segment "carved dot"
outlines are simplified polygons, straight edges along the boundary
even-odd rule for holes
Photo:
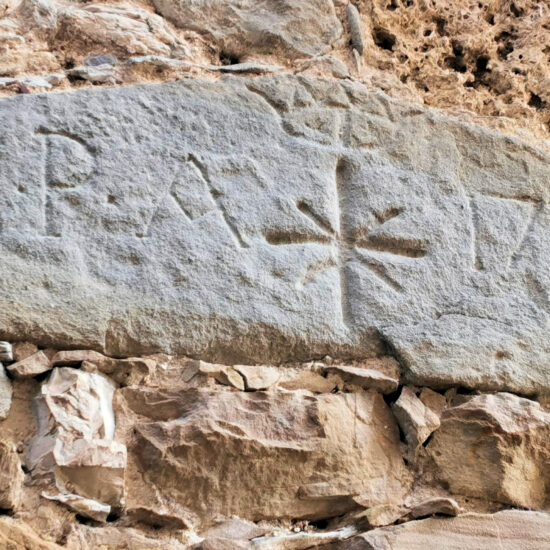
[[[21,193],[25,193],[26,191],[26,187],[23,185],[18,185],[17,190]]]
[[[107,202],[111,204],[115,203],[117,199],[116,200],[116,196],[109,194],[107,198]]]

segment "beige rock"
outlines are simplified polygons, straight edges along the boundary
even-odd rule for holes
[[[419,397],[423,404],[430,409],[439,417],[440,417],[443,411],[447,405],[447,401],[444,395],[441,394],[428,388],[422,388]]]
[[[388,485],[388,480],[384,477],[380,477],[371,480],[368,485],[358,495],[353,497],[354,502],[359,506],[365,508],[369,508],[380,505],[396,504],[400,504],[402,500],[394,498],[393,497],[391,489]]]
[[[279,54],[287,58],[293,58],[326,53],[330,46],[342,33],[341,23],[336,16],[332,2],[328,0],[282,0],[279,4],[263,3],[259,4],[253,0],[229,1],[216,0],[210,1],[201,0],[197,1],[183,0],[174,1],[154,0],[153,4],[162,15],[180,27],[208,35],[215,45],[229,56],[240,56],[258,53]]]
[[[345,513],[355,506],[352,496],[366,492],[370,486],[383,481],[386,499],[401,500],[410,483],[410,477],[402,461],[398,430],[392,415],[380,394],[369,392],[357,394],[324,394],[314,396],[300,392],[231,392],[195,389],[172,392],[141,388],[125,388],[120,391],[128,410],[137,414],[135,421],[126,419],[135,429],[135,437],[129,444],[129,458],[143,474],[143,479],[132,480],[127,488],[129,501],[137,491],[153,505],[161,495],[169,495],[191,512],[203,518],[217,514],[235,515],[254,521],[266,518],[320,518]]]
[[[172,48],[184,46],[167,25],[162,17],[131,4],[110,5],[105,2],[81,6],[70,6],[59,10],[57,31],[55,40],[77,54],[81,59],[85,56],[99,54],[107,52],[124,57],[151,54],[170,55]]]
[[[440,423],[439,417],[418,398],[414,390],[406,386],[402,390],[399,399],[392,405],[392,409],[412,451],[425,442],[428,437],[439,427]]]
[[[392,504],[382,504],[373,507],[355,516],[356,521],[363,523],[364,520],[370,529],[393,524],[402,517],[407,514],[408,510],[403,506]]]
[[[405,523],[401,525],[382,528],[365,533],[343,544],[327,547],[331,550],[442,550],[536,550],[541,550],[550,546],[550,515],[543,513],[511,510],[490,514],[467,514],[454,518],[433,518]]]
[[[13,360],[13,350],[12,345],[8,342],[1,341],[0,344],[0,361],[9,362]]]
[[[5,419],[8,415],[11,407],[12,397],[12,387],[11,382],[7,376],[4,368],[0,362],[0,419]]]
[[[115,507],[122,505],[124,492],[124,470],[126,463],[126,446],[114,440],[115,424],[112,402],[115,385],[103,375],[65,367],[54,369],[48,381],[42,385],[41,398],[37,402],[38,432],[31,445],[27,461],[34,474],[39,475],[53,471],[58,489],[64,494],[74,494]]]
[[[233,517],[224,521],[220,522],[206,530],[202,535],[207,538],[214,537],[237,540],[248,540],[262,536],[267,532],[266,528],[259,527],[256,523],[250,522],[237,517]]]
[[[0,441],[0,509],[14,510],[18,506],[21,496],[21,489],[24,478],[19,457],[14,444],[10,442]]]
[[[153,533],[144,533],[134,528],[105,526],[100,528],[83,525],[77,525],[72,528],[66,538],[66,544],[62,547],[54,547],[57,548],[83,550],[188,550],[195,547],[200,540],[190,532],[188,536],[175,537],[172,533],[163,533],[158,531]]]
[[[546,500],[549,456],[550,414],[544,411],[537,402],[506,393],[489,395],[477,395],[462,405],[445,410],[442,416],[440,429],[436,431],[427,447],[437,466],[439,479],[448,485],[452,493],[488,499],[530,508],[540,508]]]
[[[105,522],[111,511],[111,507],[91,499],[89,499],[73,494],[65,494],[49,495],[43,492],[42,496],[47,499],[60,502],[78,514],[100,522]]]
[[[245,550],[250,547],[249,541],[243,541],[221,538],[223,537],[207,537],[200,545],[200,550]]]
[[[16,519],[2,515],[0,518],[0,547],[9,550],[18,550],[22,549],[29,550],[63,550],[65,547],[43,539],[40,535],[33,530],[28,524],[23,523]]]
[[[288,379],[284,379],[278,383],[278,387],[289,390],[306,390],[315,393],[330,393],[336,388],[339,382],[338,378],[334,376],[329,376],[325,377],[318,373],[310,369],[304,369],[294,375],[291,375]],[[281,377],[286,378],[284,373]]]
[[[240,373],[230,366],[208,363],[201,361],[199,363],[199,372],[215,379],[219,383],[225,385],[232,386],[242,391],[245,389],[245,383]]]
[[[102,354],[92,350],[71,350],[67,351],[59,351],[52,357],[51,361],[52,367],[62,367],[73,366],[71,367],[80,366],[84,361],[93,362],[100,362],[105,360],[107,358]]]
[[[261,550],[304,550],[312,548],[322,547],[335,542],[348,540],[356,534],[356,530],[352,527],[347,527],[336,531],[320,532],[303,532],[295,534],[281,534],[269,537],[262,537],[252,540],[249,548]]]
[[[146,383],[154,373],[156,368],[156,362],[152,359],[134,357],[123,359],[116,359],[104,356],[89,360],[83,361],[81,368],[86,371],[93,372],[101,372],[108,375],[110,379],[123,386]]]
[[[173,511],[164,506],[156,506],[152,507],[146,502],[139,504],[132,502],[126,506],[126,512],[129,518],[138,523],[147,525],[155,528],[184,529],[189,528],[191,523]]]
[[[17,362],[21,361],[34,354],[38,352],[38,348],[35,344],[28,342],[15,342],[13,345],[13,359]]]
[[[367,389],[373,389],[385,394],[392,393],[398,389],[399,384],[399,380],[388,376],[378,371],[373,369],[350,366],[342,365],[334,365],[326,368],[327,371],[337,375],[347,383]]]
[[[454,499],[446,497],[434,497],[420,502],[413,507],[410,512],[411,517],[416,519],[436,514],[450,516],[457,516],[460,510],[458,503]]]
[[[243,378],[245,383],[245,389],[254,391],[259,390],[264,390],[274,385],[279,380],[280,374],[279,370],[275,367],[263,366],[255,366],[235,365],[234,368]]]
[[[41,351],[39,351],[17,362],[12,364],[7,367],[8,372],[17,378],[33,377],[51,370],[52,367],[49,358]]]

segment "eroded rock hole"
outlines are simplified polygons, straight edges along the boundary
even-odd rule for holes
[[[547,103],[538,95],[531,92],[530,94],[530,98],[528,102],[529,106],[534,108],[537,110],[541,110],[546,108],[547,107]]]
[[[392,52],[396,42],[396,37],[392,33],[387,30],[383,28],[378,27],[373,30],[373,39],[376,45],[381,48]]]
[[[219,56],[220,61],[222,65],[226,66],[230,65],[234,65],[240,63],[240,60],[238,56],[234,54],[227,52],[222,51]]]

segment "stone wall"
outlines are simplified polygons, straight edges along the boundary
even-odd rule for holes
[[[520,1],[484,3],[281,1],[166,1],[102,4],[3,0],[0,39],[0,258],[0,548],[18,549],[370,550],[463,549],[539,550],[550,547],[550,376],[550,210],[546,57],[548,5]]]

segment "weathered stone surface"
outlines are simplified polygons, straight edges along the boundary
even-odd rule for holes
[[[263,537],[252,540],[249,548],[260,550],[304,550],[312,548],[323,547],[334,542],[347,540],[356,534],[355,529],[350,527],[334,531],[322,532],[314,533],[308,532],[267,537]]]
[[[267,389],[275,384],[280,379],[280,370],[274,367],[264,366],[236,365],[235,369],[244,379],[246,389],[254,391]]]
[[[126,463],[126,447],[115,439],[115,420],[112,404],[115,385],[101,374],[85,372],[67,367],[53,369],[48,381],[42,385],[41,395],[37,402],[38,433],[32,442],[27,458],[28,465],[35,475],[54,474],[57,488],[67,497],[54,497],[74,508],[76,496],[98,501],[102,504],[115,507],[121,505],[124,493],[124,470]],[[83,508],[91,508],[88,503],[81,501],[75,503]],[[99,509],[89,513],[102,513]]]
[[[19,457],[13,444],[0,440],[0,509],[9,510],[13,510],[19,503],[21,495],[21,488],[24,477]]]
[[[539,550],[550,545],[550,516],[544,513],[520,511],[505,511],[493,514],[467,514],[454,518],[433,518],[405,523],[401,525],[377,529],[363,534],[343,544],[327,547],[331,550],[411,550],[473,550]]]
[[[550,414],[544,411],[537,402],[504,393],[500,394],[475,396],[462,405],[447,409],[443,412],[440,429],[436,431],[427,447],[437,466],[439,478],[447,484],[453,493],[478,497],[540,510],[550,489],[547,485],[548,473],[550,425]]]
[[[36,345],[29,342],[15,342],[13,345],[13,357],[14,361],[18,362],[23,360],[32,355],[33,355],[39,351]]]
[[[107,526],[100,529],[88,526],[79,526],[72,529],[66,538],[66,545],[56,548],[68,548],[82,550],[124,550],[128,549],[145,550],[189,550],[196,547],[197,537],[188,536],[174,537],[169,533],[163,536],[158,533],[143,533],[136,529],[119,527],[111,527]]]
[[[263,529],[256,524],[248,521],[237,518],[232,518],[225,521],[221,522],[205,531],[203,534],[206,538],[212,538],[216,537],[233,540],[245,540],[245,541],[262,536],[266,533],[267,529]]]
[[[273,54],[283,51],[286,57],[301,57],[305,55],[318,55],[326,52],[330,46],[342,33],[341,23],[335,15],[333,3],[328,0],[282,0],[276,4],[267,2],[259,3],[253,0],[180,0],[174,1],[154,0],[153,4],[162,15],[180,27],[197,31],[211,36],[220,49],[228,55],[239,56],[252,53],[266,53]]]
[[[423,501],[422,501],[413,506],[410,512],[411,518],[421,518],[436,514],[440,515],[457,516],[460,510],[460,509],[457,503],[454,499],[446,497],[434,497]]]
[[[199,372],[215,379],[218,383],[234,387],[244,392],[245,384],[243,377],[236,369],[231,366],[207,363],[203,361],[199,361]]]
[[[8,415],[11,407],[12,397],[12,386],[10,381],[6,374],[5,368],[0,362],[0,419],[5,419]]]
[[[0,104],[4,130],[0,140],[0,207],[12,214],[1,221],[0,246],[4,267],[0,276],[0,336],[12,338],[23,331],[34,343],[90,347],[120,356],[155,350],[182,352],[220,361],[259,362],[332,354],[379,354],[388,342],[401,361],[405,376],[415,384],[515,390],[530,394],[548,386],[548,243],[550,239],[547,176],[550,163],[544,154],[511,139],[370,93],[358,85],[289,77],[227,78],[216,82],[199,81],[58,95],[9,98]]]
[[[9,362],[13,360],[13,350],[12,345],[8,342],[0,342],[0,361],[5,361]]]
[[[349,3],[346,10],[352,45],[356,49],[360,56],[363,54],[364,46],[364,42],[362,34],[362,28],[360,16],[355,4]]]
[[[334,365],[326,368],[326,371],[337,375],[345,382],[349,384],[368,389],[373,389],[385,394],[395,392],[398,388],[399,384],[399,380],[385,375],[377,370],[346,365]]]
[[[16,378],[32,377],[49,371],[52,367],[49,358],[41,351],[37,351],[36,353],[18,362],[12,364],[7,367],[8,372]]]
[[[428,388],[422,388],[420,392],[419,397],[423,404],[430,409],[435,413],[437,417],[440,417],[443,411],[447,406],[447,401],[444,395],[441,394]]]
[[[44,493],[42,496],[50,500],[58,501],[64,504],[72,510],[84,517],[87,517],[96,521],[105,522],[111,510],[110,506],[91,499],[88,499],[75,494],[65,494],[49,495]]]
[[[315,393],[331,393],[341,381],[336,377],[330,375],[326,377],[319,373],[311,369],[303,369],[294,375],[292,375],[278,383],[278,387],[289,390],[306,390]]]
[[[137,495],[154,507],[157,501],[178,503],[180,513],[187,511],[189,515],[212,517],[216,514],[235,515],[252,521],[271,518],[316,518],[331,517],[350,510],[355,506],[352,496],[367,492],[373,484],[383,485],[386,499],[402,499],[410,484],[410,477],[402,461],[398,430],[392,415],[380,394],[368,391],[357,394],[322,394],[315,396],[301,392],[243,392],[197,389],[175,392],[126,387],[120,391],[125,403],[120,414],[135,434],[129,443],[129,461],[141,474],[126,487],[129,506]],[[138,414],[133,421],[131,411]]]
[[[426,440],[440,425],[440,420],[438,416],[431,408],[427,407],[417,395],[413,388],[405,386],[402,390],[398,400],[392,406],[392,410],[397,419],[400,427],[403,432],[411,450],[415,449],[426,441]]]
[[[8,549],[17,549],[24,548],[30,550],[62,550],[63,546],[45,540],[28,525],[19,522],[10,517],[2,516],[0,519],[0,547]]]
[[[71,350],[67,351],[59,351],[52,357],[51,362],[52,367],[80,366],[84,361],[93,362],[97,362],[103,364],[104,361],[108,361],[110,360],[103,355],[93,350]]]
[[[388,525],[395,523],[399,519],[407,514],[408,510],[403,505],[389,504],[379,504],[381,505],[374,506],[359,514],[354,518],[361,524],[366,522],[366,527],[371,529]]]

